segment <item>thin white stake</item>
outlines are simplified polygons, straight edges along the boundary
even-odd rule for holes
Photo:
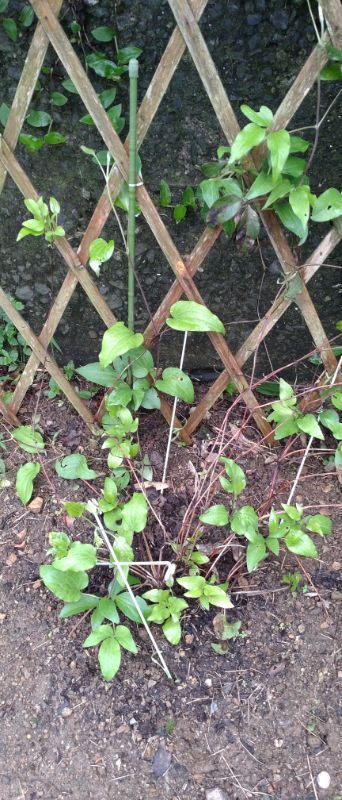
[[[91,504],[91,511],[96,520],[103,540],[106,545],[113,560],[117,568],[121,578],[124,583],[134,605],[138,613],[161,663],[162,668],[169,679],[172,680],[172,677],[158,645],[142,612],[122,568],[121,564],[118,560],[112,545],[110,541],[99,517],[97,511],[95,504],[91,502],[88,506],[88,509]]]
[[[168,441],[166,453],[165,458],[163,474],[162,481],[163,485],[165,483],[170,453],[173,429],[176,413],[178,398],[175,396],[174,400],[171,420],[170,423]],[[182,351],[180,360],[179,369],[182,369],[184,361],[186,346],[188,332],[186,331],[184,334]],[[162,487],[161,494],[163,494],[164,490]]]

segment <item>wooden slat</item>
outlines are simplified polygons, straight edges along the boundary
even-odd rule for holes
[[[328,28],[333,44],[338,48],[342,48],[342,6],[340,0],[318,0],[321,6],[327,23]]]
[[[2,288],[0,286],[0,304],[19,332],[23,337],[37,357],[51,375],[56,381],[78,413],[90,427],[93,423],[93,415],[73,388],[50,354],[45,349],[43,345],[33,332],[28,324],[14,307]]]
[[[227,140],[231,143],[240,129],[233,110],[227,97],[211,56],[201,33],[198,25],[186,0],[168,0],[170,6],[190,52],[198,72],[204,85]],[[328,372],[333,373],[337,366],[337,362],[311,298],[304,284],[302,290],[297,296],[296,302],[302,313],[316,346],[320,353],[324,364]],[[284,232],[274,212],[268,211],[264,212],[260,211],[260,215],[284,272],[286,279],[297,272],[296,262],[288,245]],[[295,95],[292,102],[295,103]]]
[[[291,305],[293,301],[287,298],[285,288],[244,342],[240,347],[235,356],[238,364],[242,367],[260,345],[264,339]],[[231,376],[228,370],[224,370],[212,385],[205,396],[200,402],[187,421],[185,428],[189,434],[193,432],[224,390]],[[332,228],[321,243],[313,252],[306,262],[301,272],[303,280],[307,283],[316,273],[340,241],[341,237],[335,228]]]
[[[49,41],[40,23],[38,23],[35,31],[15,94],[7,122],[4,131],[3,136],[11,150],[15,149],[35,88],[45,57]],[[0,195],[2,191],[6,177],[6,171],[1,163],[0,165]],[[62,0],[51,0],[51,6],[57,17],[62,4]]]
[[[184,40],[177,26],[169,41],[140,106],[137,117],[137,149],[139,150],[156,113],[186,48]],[[85,263],[88,257],[89,247],[92,241],[99,236],[111,211],[111,206],[108,196],[107,188],[105,187],[95,208],[83,237],[78,251],[82,262]],[[109,175],[109,189],[112,198],[116,198],[120,190],[123,181],[121,173],[114,164]],[[191,6],[196,19],[200,19],[208,0],[191,0]],[[128,154],[128,135],[124,145]]]
[[[124,178],[128,180],[128,159],[126,151],[99,100],[69,41],[63,30],[52,12],[47,0],[30,0],[32,5],[57,53],[62,61],[95,123],[105,143],[112,154]],[[163,252],[187,296],[203,304],[203,300],[185,266],[178,251],[145,187],[137,187],[137,199],[141,209]],[[232,371],[237,387],[242,390],[244,400],[264,435],[270,435],[271,429],[259,408],[256,400],[249,388],[248,384],[233,357],[222,335],[210,333],[210,337],[225,366]]]

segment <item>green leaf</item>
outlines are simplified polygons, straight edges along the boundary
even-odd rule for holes
[[[160,192],[159,201],[161,206],[164,207],[169,207],[171,204],[172,199],[171,192],[169,185],[166,181],[162,179],[160,182]]]
[[[114,633],[112,626],[108,624],[98,626],[88,637],[87,637],[83,644],[83,648],[87,648],[89,647],[96,646],[106,639],[108,638],[112,638]]]
[[[143,342],[143,335],[139,333],[135,334],[131,330],[127,328],[123,322],[117,322],[106,331],[103,337],[101,350],[99,358],[100,364],[104,369],[119,356],[122,355],[132,349],[140,346]]]
[[[340,389],[339,391],[332,395],[331,398],[332,403],[335,408],[341,411],[342,411],[342,392]]]
[[[100,386],[109,387],[113,386],[118,377],[116,371],[112,367],[108,366],[105,368],[101,366],[99,362],[95,362],[76,369],[76,373],[83,377],[88,381],[92,382]]]
[[[207,584],[205,587],[204,592],[205,597],[209,600],[210,604],[223,608],[229,609],[234,607],[226,591],[224,591],[221,587],[214,585]]]
[[[280,179],[274,187],[262,209],[266,209],[279,199],[289,194],[291,187],[291,182],[287,179]]]
[[[339,423],[339,416],[336,411],[332,409],[328,409],[320,413],[319,418],[320,422],[332,432],[336,427]]]
[[[317,515],[310,516],[306,518],[305,523],[306,528],[312,532],[317,533],[323,536],[331,534],[332,530],[332,521],[329,516],[320,514],[315,514]]]
[[[114,240],[107,241],[101,238],[99,238],[92,241],[89,250],[89,262],[90,266],[97,274],[99,273],[98,269],[101,264],[109,260],[113,254],[114,248]]]
[[[98,608],[103,619],[107,619],[116,624],[119,623],[119,617],[115,602],[108,597],[104,597],[99,600]]]
[[[232,164],[241,159],[253,148],[260,144],[265,139],[266,135],[265,129],[254,123],[250,123],[244,127],[244,128],[236,137],[231,147],[231,153],[229,163]]]
[[[189,404],[194,403],[194,390],[192,382],[188,375],[178,368],[169,367],[164,370],[162,374],[162,379],[156,380],[155,384],[157,389],[162,392],[178,398]]]
[[[223,457],[219,460],[224,463],[226,472],[230,479],[230,481],[225,484],[229,484],[229,488],[225,486],[225,490],[232,493],[237,497],[239,496],[246,486],[246,477],[244,472],[242,468],[231,459]]]
[[[318,423],[317,422],[316,417],[312,414],[308,414],[304,416],[297,419],[297,424],[299,429],[304,432],[315,438],[319,439],[324,440],[324,435]]]
[[[78,452],[64,457],[60,460],[55,460],[55,468],[58,475],[62,478],[69,480],[81,479],[86,480],[91,480],[96,478],[97,474],[95,471],[88,468],[86,457]]]
[[[293,156],[289,156],[283,168],[282,172],[291,176],[297,178],[301,177],[306,167],[306,160],[298,157]]]
[[[70,79],[67,79],[62,82],[62,86],[68,91],[71,93],[76,94],[78,94],[78,90],[76,88],[74,84]]]
[[[293,211],[289,203],[283,204],[277,203],[275,207],[276,214],[280,219],[286,228],[299,237],[301,241],[300,243],[304,242],[307,236],[307,229],[302,224],[300,220],[297,216]]]
[[[187,186],[183,192],[182,199],[182,203],[186,206],[191,208],[196,209],[196,200],[193,188],[191,186]]]
[[[210,525],[221,526],[227,525],[229,521],[229,516],[227,510],[223,504],[218,504],[212,506],[199,516],[200,521]]]
[[[142,408],[149,409],[160,409],[160,400],[156,391],[152,386],[151,388],[146,391],[144,395],[143,399],[141,403]]]
[[[36,454],[41,451],[44,450],[45,446],[43,439],[41,435],[38,431],[33,431],[32,426],[21,426],[16,428],[12,433],[13,438],[17,441],[21,448],[25,451],[32,454]]]
[[[116,96],[117,90],[114,86],[113,88],[107,89],[101,92],[99,96],[100,101],[103,108],[107,109],[111,106]],[[107,161],[107,151],[103,151],[106,155],[105,166]],[[91,154],[94,155],[94,150]]]
[[[243,114],[250,120],[260,126],[264,127],[268,127],[272,124],[273,118],[273,113],[267,106],[261,105],[259,112],[254,111],[250,106],[244,104],[240,106],[240,108]]]
[[[300,137],[291,135],[290,138],[290,153],[297,152],[306,152],[309,146],[309,142]]]
[[[103,495],[106,502],[116,506],[118,492],[116,484],[114,480],[110,477],[106,477],[104,482]]]
[[[320,195],[314,205],[311,216],[312,220],[318,222],[322,222],[337,218],[338,216],[342,215],[342,193],[336,189],[330,188]]]
[[[10,111],[10,107],[5,103],[3,102],[0,106],[0,122],[4,128],[6,124],[9,116]]]
[[[71,571],[72,572],[83,572],[93,568],[96,564],[96,549],[93,545],[76,541],[72,543],[66,556],[57,560],[54,564],[55,568],[63,572]]]
[[[58,598],[66,602],[74,602],[79,600],[81,595],[81,591],[87,587],[88,583],[88,574],[84,572],[73,573],[75,572],[68,572],[64,573],[50,565],[42,565],[39,571],[40,577],[47,588]]]
[[[266,546],[274,555],[278,556],[280,551],[279,539],[273,536],[267,536],[265,540]]]
[[[219,197],[219,182],[216,180],[209,179],[202,181],[199,185],[199,191],[204,202],[208,207],[210,209]]]
[[[99,650],[98,656],[101,672],[106,681],[111,681],[120,668],[121,660],[121,651],[119,643],[113,638],[107,638],[102,643]]]
[[[61,107],[63,106],[68,102],[68,98],[64,95],[61,93],[57,91],[51,93],[51,100],[54,106]]]
[[[254,571],[258,565],[266,556],[266,545],[264,537],[260,534],[257,534],[253,541],[248,542],[246,553],[246,559],[248,572]]]
[[[3,20],[3,26],[5,31],[8,36],[13,42],[17,42],[18,33],[17,26],[15,20],[12,18],[7,18]]]
[[[7,9],[9,2],[9,0],[0,0],[0,13],[4,13]]]
[[[305,533],[301,531],[290,531],[286,536],[284,540],[289,551],[294,553],[305,557],[316,558],[318,554],[314,543],[310,537]]]
[[[126,626],[122,625],[118,625],[115,630],[115,639],[119,642],[120,646],[129,651],[136,654],[138,652],[138,648],[134,640],[130,631]]]
[[[320,75],[321,80],[331,81],[342,80],[342,69],[340,63],[329,63],[321,70]]]
[[[115,39],[115,32],[114,28],[107,26],[101,26],[91,30],[91,35],[98,41],[103,42],[107,42],[111,41]]]
[[[59,619],[65,619],[70,617],[76,615],[80,614],[97,607],[99,603],[99,597],[94,595],[86,594],[81,594],[81,595],[78,601],[66,604],[62,609],[59,615]]]
[[[270,191],[271,191],[274,185],[273,183],[272,176],[261,171],[257,176],[250,188],[246,196],[246,200],[251,200],[257,197],[265,195]]]
[[[122,518],[124,523],[129,530],[136,532],[141,532],[146,526],[148,508],[146,498],[142,493],[135,492],[127,503],[126,502],[122,509]]]
[[[249,539],[254,539],[257,531],[259,523],[258,516],[253,507],[246,505],[235,511],[231,519],[231,528],[236,534],[245,536]]]
[[[308,222],[310,210],[310,190],[308,186],[302,185],[291,190],[289,196],[289,203],[293,211],[296,215],[301,221],[303,228],[306,228]]]
[[[130,595],[128,592],[123,592],[115,597],[115,601],[117,606],[122,613],[129,619],[134,622],[141,623],[141,619],[140,615],[139,615]],[[149,606],[143,598],[139,596],[135,596],[135,599],[142,612],[143,615],[146,616]]]
[[[178,204],[174,207],[173,212],[173,217],[175,221],[177,224],[184,219],[187,213],[187,207],[183,204]]]
[[[141,48],[134,46],[127,46],[127,47],[120,49],[117,54],[118,64],[125,65],[129,63],[130,59],[134,58],[138,59],[142,52]]]
[[[83,515],[85,508],[85,503],[73,501],[63,503],[66,512],[69,517],[74,518],[79,518]]]
[[[20,134],[19,139],[20,143],[24,145],[24,146],[28,152],[35,152],[41,149],[44,143],[44,137],[38,137],[27,134]]]
[[[166,320],[167,324],[173,329],[183,331],[208,331],[224,333],[224,327],[221,321],[205,306],[193,301],[179,301],[172,305],[170,311],[171,317]]]
[[[139,379],[145,377],[152,371],[154,364],[152,354],[147,350],[143,347],[139,347],[141,348],[137,348],[130,353],[130,365],[131,371],[134,377]]]
[[[201,576],[189,576],[187,577],[177,578],[177,583],[187,590],[185,593],[185,597],[198,598],[202,596],[207,585],[205,578]]]
[[[281,401],[286,401],[292,399],[294,396],[294,392],[292,386],[288,383],[282,378],[280,378],[279,385],[279,396]]]
[[[33,8],[30,5],[26,4],[22,9],[19,16],[19,20],[20,24],[24,27],[30,27],[34,20],[35,16]]]
[[[207,214],[206,220],[209,224],[216,225],[220,224],[221,225],[230,220],[233,219],[240,210],[242,206],[242,202],[241,198],[235,195],[226,195],[228,196],[221,197],[212,205]]]
[[[170,644],[174,645],[178,645],[181,639],[181,626],[179,620],[174,620],[170,616],[164,623],[162,627],[163,632],[166,638]]]
[[[342,61],[342,49],[335,47],[331,45],[326,45],[326,50],[331,60]]]
[[[21,465],[17,472],[16,479],[16,494],[24,505],[26,505],[32,496],[33,490],[33,481],[40,471],[40,464],[32,462],[28,462],[22,465]]]
[[[34,127],[45,127],[49,126],[52,121],[51,115],[46,112],[37,110],[35,111],[31,111],[26,118],[26,122],[30,125]]]
[[[42,140],[43,143],[49,145],[58,145],[62,144],[66,141],[66,137],[56,131],[50,131],[49,133],[45,134]]]
[[[273,181],[276,182],[283,169],[289,155],[290,149],[290,134],[285,130],[279,130],[269,134],[267,137],[267,144],[270,154]]]

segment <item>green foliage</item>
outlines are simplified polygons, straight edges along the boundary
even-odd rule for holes
[[[208,331],[224,333],[224,327],[221,321],[205,306],[193,301],[179,301],[171,306],[170,311],[171,317],[166,320],[167,324],[173,329],[180,331],[192,331],[203,332]]]
[[[261,562],[267,558],[269,552],[278,556],[280,552],[280,540],[289,551],[302,556],[316,558],[317,554],[316,546],[308,533],[314,533],[324,536],[330,535],[332,528],[331,519],[325,515],[315,515],[303,516],[303,508],[299,505],[282,505],[282,510],[278,511],[272,508],[268,519],[267,528],[264,519],[260,520],[256,511],[251,505],[245,505],[235,509],[230,515],[223,503],[209,507],[199,518],[202,523],[219,526],[225,526],[239,537],[245,538],[247,542],[246,551],[246,562],[248,571],[253,572]],[[230,459],[222,458],[231,481],[220,476],[220,481],[223,489],[234,494],[234,501],[247,485],[245,475],[241,468]],[[284,382],[280,390],[285,402],[292,399],[292,388]]]
[[[92,480],[97,477],[97,473],[93,470],[89,469],[86,458],[83,454],[75,453],[64,457],[60,460],[56,460],[55,467],[57,474],[62,478],[69,480],[74,480],[78,479],[87,480]]]
[[[0,380],[6,380],[8,374],[16,372],[21,369],[23,365],[32,352],[26,343],[25,340],[17,330],[9,318],[1,308],[0,310],[0,367],[6,367],[6,373]],[[11,299],[12,304],[16,310],[21,311],[24,307],[20,301]]]
[[[194,191],[191,186],[187,186],[183,192],[180,203],[174,204],[172,202],[172,196],[169,184],[163,179],[162,179],[160,183],[159,203],[163,207],[173,208],[173,218],[176,223],[178,223],[186,217],[189,209],[195,210],[197,207],[197,203]]]
[[[144,593],[143,597],[152,603],[148,611],[147,616],[148,621],[161,625],[164,634],[166,638],[171,644],[175,645],[179,644],[181,637],[181,625],[180,621],[182,613],[188,606],[187,601],[174,595],[170,589],[153,589]]]
[[[24,221],[17,237],[18,242],[27,235],[38,236],[44,235],[45,240],[51,244],[56,238],[65,236],[65,230],[59,225],[57,221],[60,210],[60,206],[56,198],[50,197],[49,208],[41,196],[37,201],[30,199],[25,199],[24,202],[27,209],[33,214],[33,218]]]
[[[101,238],[99,238],[92,241],[89,250],[89,265],[98,276],[100,273],[100,266],[104,263],[110,259],[114,251],[114,240],[107,241]]]
[[[30,426],[21,426],[12,431],[12,436],[23,450],[31,454],[36,454],[45,449],[45,445],[42,436],[39,432],[35,430]]]
[[[40,471],[40,464],[32,462],[27,462],[18,469],[16,477],[16,491],[17,495],[23,504],[26,505],[31,498],[33,491],[33,481]]]
[[[243,104],[240,109],[250,121],[238,134],[231,147],[217,148],[218,161],[203,165],[202,169],[205,179],[198,186],[196,196],[204,217],[210,225],[221,225],[228,236],[232,236],[246,251],[253,245],[259,233],[259,225],[257,213],[261,207],[265,209],[272,208],[286,228],[296,235],[302,244],[307,239],[309,220],[320,222],[333,220],[342,215],[342,193],[334,188],[329,188],[318,197],[311,192],[309,181],[306,175],[307,161],[291,154],[297,152],[304,153],[310,144],[300,137],[292,135],[284,129],[272,131],[273,115],[269,108],[262,106],[258,112]],[[250,167],[245,158],[255,147],[262,145],[264,149],[264,157],[258,172]],[[247,192],[243,180],[247,170],[255,177]]]
[[[227,584],[217,585],[215,575],[208,582],[203,576],[195,575],[190,575],[192,576],[177,578],[178,584],[185,588],[185,597],[192,598],[198,600],[201,606],[205,610],[209,610],[210,605],[216,606],[227,609],[232,608],[233,605],[227,592]]]

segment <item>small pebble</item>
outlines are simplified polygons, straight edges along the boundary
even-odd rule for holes
[[[329,773],[325,771],[321,771],[317,776],[317,784],[319,788],[324,789],[328,789],[330,785],[331,779]]]
[[[206,800],[228,800],[226,793],[220,788],[213,788],[215,789],[208,790],[206,793]]]
[[[212,679],[210,678],[206,678],[204,682],[206,687],[211,688],[212,686]]]

